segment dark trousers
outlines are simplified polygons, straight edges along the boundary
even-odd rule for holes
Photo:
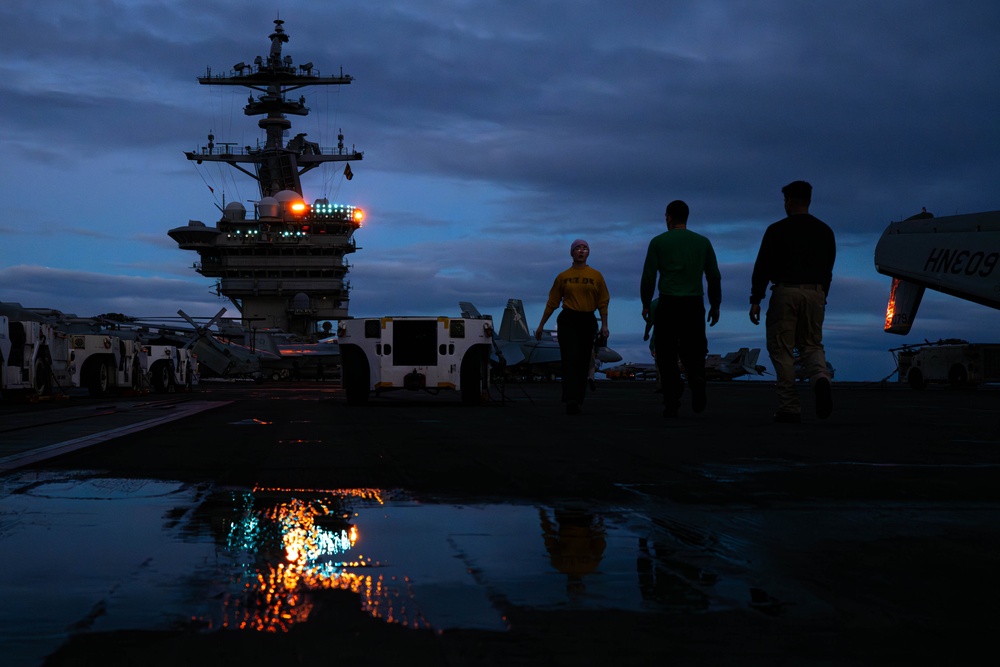
[[[678,366],[678,360],[683,364],[688,383],[693,389],[706,386],[704,362],[708,351],[706,332],[706,313],[703,296],[683,297],[660,295],[654,318],[654,337],[657,367],[663,392],[664,407],[676,408],[685,387]]]
[[[562,368],[562,403],[582,403],[585,397],[587,380],[594,349],[594,342],[597,329],[597,320],[593,312],[581,312],[563,308],[557,318],[558,334]]]

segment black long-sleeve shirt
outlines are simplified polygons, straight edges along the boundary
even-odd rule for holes
[[[764,234],[752,274],[751,304],[759,304],[764,297],[769,283],[806,284],[822,285],[824,293],[829,294],[836,253],[835,235],[828,225],[809,213],[791,215],[770,225]]]

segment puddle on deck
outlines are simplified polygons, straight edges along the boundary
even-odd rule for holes
[[[677,548],[649,537],[650,525],[642,516],[621,508],[501,504],[465,505],[419,502],[403,493],[372,489],[310,490],[272,489],[222,489],[177,482],[105,478],[92,473],[46,473],[15,474],[0,480],[0,590],[0,644],[11,664],[36,664],[76,632],[183,627],[209,631],[223,627],[282,632],[309,619],[316,591],[339,588],[359,593],[361,609],[386,622],[431,629],[470,628],[504,631],[504,610],[512,605],[546,608],[653,610],[668,608],[696,610],[725,606],[726,581],[676,557]]]

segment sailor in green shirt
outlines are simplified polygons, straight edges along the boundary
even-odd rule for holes
[[[663,389],[664,417],[677,417],[684,384],[677,361],[682,364],[692,393],[692,411],[703,412],[707,403],[704,361],[708,351],[705,323],[716,324],[719,320],[721,297],[721,276],[712,244],[707,238],[687,229],[689,209],[685,202],[676,199],[667,206],[665,215],[668,231],[653,238],[649,244],[641,278],[640,291],[644,319],[650,316],[650,306],[657,290],[659,299],[653,321],[655,332],[656,362]],[[710,306],[707,317],[704,304],[705,282]]]

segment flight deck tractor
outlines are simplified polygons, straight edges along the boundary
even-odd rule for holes
[[[424,391],[435,394],[443,390],[459,391],[462,403],[469,405],[479,404],[488,393],[489,381],[489,358],[493,335],[492,318],[463,318],[407,316],[341,320],[338,326],[344,390],[348,404],[357,405],[366,403],[372,393],[376,396],[384,392],[395,390]]]
[[[197,364],[197,357],[189,349],[172,344],[156,344],[150,343],[142,346],[141,364],[149,385],[155,393],[172,393],[179,388],[190,390],[198,383]]]
[[[140,392],[143,388],[143,377],[141,357],[141,343],[130,331],[110,333],[69,333],[69,364],[68,369],[71,386],[88,389],[91,396],[104,396],[114,391],[125,389]]]
[[[21,321],[0,315],[0,395],[9,396],[16,394],[31,397],[40,397],[52,393],[53,385],[67,384],[66,357],[66,337],[56,332],[50,324],[37,321]]]
[[[1000,382],[1000,344],[973,344],[963,340],[949,339],[931,343],[909,345],[891,350],[897,361],[898,381],[908,383],[913,389],[923,389],[930,384],[945,384],[955,388],[973,388],[981,384]]]

